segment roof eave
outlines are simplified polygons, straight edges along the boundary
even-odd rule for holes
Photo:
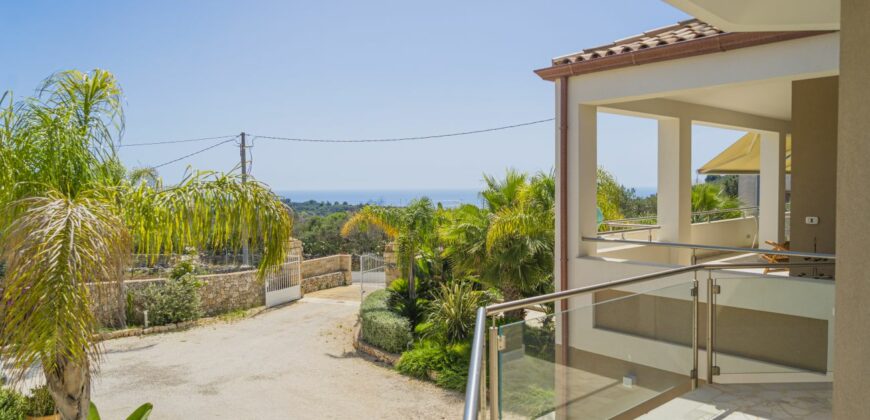
[[[692,40],[593,59],[574,63],[555,65],[533,71],[542,79],[552,81],[561,78],[631,66],[671,60],[720,52],[830,33],[835,31],[793,31],[788,32],[750,32],[726,33],[709,37],[697,38]]]

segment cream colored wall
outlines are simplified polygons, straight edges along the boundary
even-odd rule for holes
[[[870,399],[866,397],[870,388],[870,307],[870,256],[867,243],[870,238],[870,163],[870,69],[870,48],[866,48],[870,35],[870,2],[863,0],[842,0],[841,45],[839,93],[837,192],[837,261],[836,300],[837,304],[835,357],[837,361],[833,400],[834,417],[838,419],[850,419],[865,418],[870,411]]]
[[[734,247],[751,247],[756,238],[757,228],[757,221],[755,217],[731,219],[706,223],[698,223],[692,224],[692,244],[698,244]],[[712,255],[710,251],[706,252],[699,250],[696,255],[700,256]]]
[[[767,276],[735,272],[716,272],[722,291],[716,300],[730,307],[756,310],[823,320],[833,323],[832,307],[834,299],[834,283],[828,280]],[[636,336],[594,328],[591,294],[571,299],[570,344],[575,348],[676,373],[686,374],[691,367],[691,348],[684,346]],[[718,354],[716,361],[726,374],[716,377],[717,382],[770,382],[831,381],[831,376],[813,373],[798,373],[795,369],[730,355]],[[611,261],[594,256],[575,260],[584,273],[594,273],[599,283],[665,270],[668,266]],[[671,277],[619,288],[624,291],[678,299],[690,300],[689,288],[694,275],[688,273]],[[706,377],[705,351],[700,349],[699,377]],[[706,294],[706,281],[699,284],[702,303]],[[833,335],[829,331],[828,349],[833,347]],[[829,366],[833,365],[833,352],[829,351]],[[685,316],[692,317],[688,310]]]
[[[792,82],[792,163],[791,226],[790,230],[791,250],[825,253],[835,253],[836,227],[837,118],[838,108],[837,97],[838,77],[827,77]],[[808,216],[819,216],[819,223],[815,225],[807,225],[804,220]]]

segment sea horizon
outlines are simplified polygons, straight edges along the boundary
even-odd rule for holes
[[[323,190],[274,190],[277,195],[295,202],[304,202],[313,200],[320,202],[333,202],[353,204],[370,204],[392,206],[405,206],[413,200],[418,198],[427,197],[435,203],[440,203],[445,207],[456,207],[463,204],[483,205],[478,189],[362,189],[358,190],[346,189],[339,189],[331,190],[325,189]],[[656,187],[633,187],[638,197],[645,197],[656,193]]]

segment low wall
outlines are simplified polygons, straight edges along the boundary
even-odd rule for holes
[[[695,223],[691,224],[691,244],[733,247],[751,248],[756,238],[757,224],[755,216],[717,221]],[[602,257],[658,264],[669,264],[672,260],[671,249],[666,247],[616,243],[598,243],[598,255]],[[631,232],[626,234],[610,234],[605,237],[609,239],[623,239],[648,241],[648,232]],[[697,250],[696,255],[700,258],[716,255],[718,251],[704,250]],[[652,240],[657,240],[658,236],[656,231]]]
[[[833,327],[834,285],[833,281],[779,276],[766,276],[737,271],[718,271],[714,275],[722,289],[717,298],[716,321],[717,365],[721,367],[722,375],[717,377],[719,382],[760,381],[829,381],[833,358]],[[571,347],[575,350],[601,355],[620,361],[628,367],[620,374],[630,374],[633,367],[644,366],[685,376],[691,368],[691,297],[692,273],[683,274],[573,298],[570,305],[574,308],[569,317]],[[601,258],[586,257],[573,260],[575,265],[589,282],[575,282],[571,287],[610,281],[665,270],[669,266],[610,261]],[[705,337],[706,280],[699,283],[700,308],[699,335]],[[701,338],[701,360],[706,359]],[[608,297],[623,297],[603,304]],[[627,293],[643,293],[634,297],[625,297]],[[702,362],[701,377],[705,377],[706,369]],[[642,384],[645,378],[638,376],[638,381]]]
[[[265,291],[263,282],[257,279],[257,270],[196,276],[203,284],[199,291],[203,313],[207,316],[211,316],[236,310],[254,308],[265,304]],[[301,262],[302,280],[301,286],[303,294],[319,290],[351,284],[352,280],[351,265],[351,256],[342,254]],[[120,292],[120,284],[91,285],[92,301],[92,309],[102,325],[109,326],[120,326],[124,320],[124,301]],[[163,278],[139,280],[126,280],[123,285],[129,291],[142,290],[152,285],[161,286],[168,280]]]
[[[339,272],[326,274],[303,279],[302,284],[302,293],[304,294],[330,288],[344,286],[350,284],[345,273]]]
[[[346,278],[345,280],[348,285],[351,281],[351,255],[347,254],[341,254],[302,261],[302,276],[303,280],[333,273],[342,273]]]

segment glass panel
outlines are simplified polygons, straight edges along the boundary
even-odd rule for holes
[[[658,403],[656,399],[661,398],[663,402],[689,390],[692,365],[692,316],[691,283],[682,282],[653,290],[639,288],[611,289],[572,299],[570,310],[553,314],[527,311],[522,321],[506,324],[499,327],[501,343],[499,354],[499,398],[502,418],[537,418],[561,411],[560,417],[591,419],[610,418],[622,414],[630,416],[642,405],[644,412]],[[562,347],[562,326],[569,330],[568,347]]]
[[[834,320],[833,316],[834,300],[834,283],[830,280],[813,279],[773,275],[765,276],[756,275],[738,276],[717,277],[720,293],[715,297],[714,322],[714,364],[719,367],[720,375],[739,374],[767,374],[757,379],[772,382],[795,380],[793,374],[818,375],[820,380],[831,371],[832,361]]]

